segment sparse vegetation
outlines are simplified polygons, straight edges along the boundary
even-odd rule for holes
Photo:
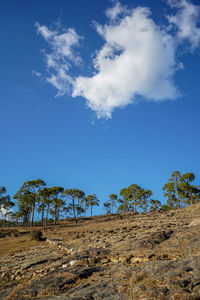
[[[42,241],[42,235],[43,235],[41,230],[35,230],[37,229],[31,231],[31,239],[34,240],[38,241]]]
[[[90,214],[93,215],[93,206],[99,206],[100,202],[96,194],[86,195],[84,191],[76,188],[66,189],[60,186],[50,187],[46,187],[46,183],[41,179],[25,181],[22,186],[13,197],[15,202],[11,201],[5,187],[0,187],[0,210],[3,220],[0,220],[0,226],[17,226],[21,225],[26,226],[40,225],[42,226],[54,223],[55,226],[59,220],[65,218],[72,216],[76,223],[81,215],[86,215],[87,209],[90,208]],[[103,203],[103,208],[107,214],[121,213],[133,211],[136,213],[146,213],[149,211],[169,211],[167,210],[182,208],[200,201],[200,187],[193,184],[195,178],[194,174],[190,172],[182,174],[178,171],[174,171],[168,181],[163,187],[164,195],[167,199],[166,204],[161,201],[152,199],[153,192],[138,185],[134,184],[120,190],[120,197],[116,194],[111,193],[108,200]],[[13,213],[11,209],[14,205],[18,208]],[[53,217],[53,221],[49,218],[49,214]],[[37,218],[34,216],[38,213]]]

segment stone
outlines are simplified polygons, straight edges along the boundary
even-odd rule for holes
[[[77,261],[75,260],[73,260],[69,262],[69,264],[71,267],[75,265]]]
[[[189,225],[189,227],[193,226],[197,226],[200,225],[200,219],[196,219],[192,221]]]
[[[189,240],[188,245],[185,252],[187,256],[191,257],[192,256],[196,256],[200,257],[200,237],[199,235]]]
[[[53,300],[57,299],[64,300],[97,300],[101,299],[114,300],[196,300],[200,299],[200,227],[198,222],[200,213],[200,204],[195,204],[190,207],[165,213],[164,212],[141,214],[135,214],[131,212],[118,215],[100,216],[89,218],[83,218],[76,224],[70,219],[63,221],[59,224],[43,230],[47,240],[41,243],[25,247],[26,243],[22,243],[18,250],[13,249],[12,255],[4,253],[0,260],[0,299],[11,299],[18,300],[33,299]],[[17,240],[23,237],[24,241],[28,241],[28,234],[21,235],[19,230],[18,237],[8,229],[1,229],[0,235],[5,237],[0,240],[0,247],[2,242]],[[79,238],[75,239],[76,234]]]

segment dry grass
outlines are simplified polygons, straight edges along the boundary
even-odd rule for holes
[[[30,249],[31,247],[40,245],[40,243],[42,243],[43,245],[44,242],[40,242],[32,240],[30,235],[25,235],[27,236],[17,237],[8,237],[0,239],[0,257],[13,255],[19,252],[25,251]]]

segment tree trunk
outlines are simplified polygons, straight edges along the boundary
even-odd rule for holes
[[[57,202],[55,205],[55,212],[54,221],[54,225],[56,225],[57,217]]]
[[[192,205],[193,204],[191,192],[189,192],[190,200],[190,205]]]
[[[47,227],[48,217],[49,206],[47,207],[46,216],[46,222],[45,223]]]
[[[178,188],[178,180],[176,180],[176,188],[177,198],[178,208],[180,208],[180,202]]]
[[[145,213],[147,213],[147,199],[145,199]]]
[[[73,198],[73,212],[75,221],[77,224],[77,218],[75,208],[75,202]]]
[[[136,200],[134,198],[134,212],[136,212]]]
[[[31,226],[33,226],[34,218],[35,204],[35,199],[32,206],[32,211],[31,222]]]
[[[43,205],[42,209],[41,222],[42,227],[44,223],[44,207]]]

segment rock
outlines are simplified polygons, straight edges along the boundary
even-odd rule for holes
[[[185,252],[187,256],[191,257],[192,256],[196,256],[200,257],[200,236],[197,236],[189,240],[188,245]]]
[[[69,266],[67,264],[63,264],[62,267],[63,268],[67,268]]]
[[[200,225],[200,219],[196,219],[192,221],[189,225],[189,227],[196,226]]]
[[[187,208],[164,213],[135,214],[131,212],[118,215],[102,216],[90,218],[83,218],[76,224],[70,220],[63,221],[60,225],[53,226],[43,230],[45,235],[50,237],[42,245],[26,246],[26,234],[23,235],[24,242],[18,250],[13,249],[13,255],[4,254],[0,259],[0,299],[10,299],[21,300],[30,299],[53,300],[57,299],[64,300],[85,300],[96,300],[100,299],[115,300],[195,300],[200,299],[200,227],[198,223],[200,212],[200,203]],[[21,235],[17,238],[8,232],[4,241],[13,239],[18,240]],[[189,227],[185,224],[194,224]],[[76,234],[79,238],[75,239]]]
[[[75,260],[73,260],[69,262],[69,264],[71,267],[75,265],[77,261]]]

